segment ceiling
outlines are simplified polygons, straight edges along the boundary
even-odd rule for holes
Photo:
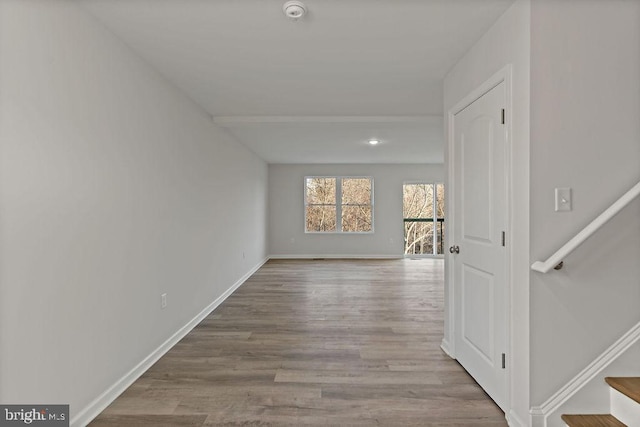
[[[443,79],[447,72],[511,4],[514,0],[303,0],[309,13],[298,21],[290,21],[282,11],[283,0],[77,0],[114,33],[201,106],[236,139],[270,163],[441,163],[443,159],[443,131],[442,127]],[[375,137],[382,142],[374,148],[365,142]]]

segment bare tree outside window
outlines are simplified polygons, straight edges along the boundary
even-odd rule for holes
[[[438,236],[437,243],[438,241],[437,254],[444,254],[444,250],[445,232],[446,228],[444,223],[445,217],[445,193],[444,184],[440,183],[441,184],[436,184],[436,192],[437,212],[438,228],[439,228],[437,236]]]
[[[372,231],[372,207],[371,203],[372,197],[372,186],[371,179],[367,178],[342,178],[342,232],[368,232]]]
[[[310,232],[331,232],[336,231],[336,178],[315,177],[313,178],[306,178],[306,230]]]
[[[433,255],[443,253],[444,224],[444,184],[404,184],[403,189],[403,212],[405,229],[404,233],[405,241],[405,254],[414,255],[426,254]]]
[[[343,232],[348,233],[369,232],[373,231],[373,180],[368,177],[305,177],[305,219],[307,232]]]

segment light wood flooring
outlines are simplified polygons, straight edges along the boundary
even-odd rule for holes
[[[120,426],[216,426],[220,425],[279,426],[321,425],[326,426],[506,426],[504,415],[456,361],[450,359],[439,348],[443,332],[443,267],[441,259],[401,260],[271,260],[151,368],[89,425],[93,427]]]

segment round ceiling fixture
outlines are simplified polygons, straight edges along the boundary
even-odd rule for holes
[[[307,10],[305,5],[300,1],[293,0],[291,1],[287,1],[283,6],[283,11],[287,17],[295,21],[301,18],[306,14]]]
[[[375,145],[379,144],[380,141],[377,139],[371,139],[368,141],[370,145]]]

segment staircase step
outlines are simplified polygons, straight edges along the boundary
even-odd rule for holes
[[[640,427],[640,378],[636,377],[608,377],[604,379],[610,387],[610,408],[611,414],[630,427]]]
[[[605,380],[609,386],[617,390],[621,393],[634,400],[635,402],[640,403],[640,377],[606,377]]]
[[[598,414],[596,415],[562,415],[562,420],[570,427],[628,427],[612,415],[606,414]]]

